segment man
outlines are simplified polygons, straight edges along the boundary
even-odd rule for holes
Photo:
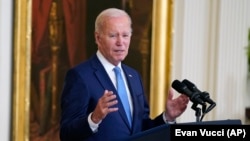
[[[95,38],[98,49],[96,54],[88,60],[69,70],[66,75],[64,88],[62,94],[61,102],[62,112],[60,132],[60,137],[62,141],[101,141],[106,140],[108,141],[124,139],[136,133],[170,122],[174,122],[176,118],[184,112],[187,106],[189,99],[185,95],[181,95],[175,99],[173,99],[173,90],[171,89],[167,100],[166,109],[163,113],[154,119],[149,119],[149,108],[145,96],[141,78],[138,72],[130,67],[122,63],[128,53],[132,31],[131,25],[132,23],[128,14],[122,10],[114,8],[109,8],[100,13],[96,19],[95,28]],[[125,81],[126,90],[122,91],[127,93],[128,101],[129,105],[124,107],[123,102],[118,92],[115,73],[113,69],[117,66],[122,70],[122,76]],[[130,111],[131,116],[127,118],[125,109],[131,110]],[[131,126],[129,122],[130,117],[131,119]]]

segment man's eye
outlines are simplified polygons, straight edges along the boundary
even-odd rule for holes
[[[128,34],[124,34],[123,37],[129,37],[129,35]]]
[[[110,34],[109,37],[113,37],[112,38],[117,36],[113,34]]]

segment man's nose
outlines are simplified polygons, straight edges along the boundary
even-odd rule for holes
[[[117,41],[116,41],[118,45],[122,45],[121,44],[123,40],[122,36],[118,35],[117,37]]]

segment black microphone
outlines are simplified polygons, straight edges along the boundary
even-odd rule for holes
[[[197,92],[199,93],[202,100],[209,103],[210,105],[206,110],[204,113],[207,113],[213,109],[216,105],[216,103],[211,99],[210,98],[209,93],[205,92],[201,92],[193,83],[186,79],[185,79],[181,82],[183,83],[190,89],[191,89],[192,92]]]
[[[184,94],[188,96],[193,103],[197,103],[202,105],[206,105],[204,101],[200,98],[200,96],[198,92],[193,92],[190,90],[189,89],[184,83],[182,83],[178,80],[174,80],[172,84],[172,87],[177,91],[182,94]]]
[[[186,79],[185,79],[181,82],[183,83],[193,92],[197,92],[201,94],[202,95],[200,95],[202,99],[210,104],[215,104],[215,102],[211,99],[210,98],[209,94],[206,92],[202,92],[194,85],[196,84],[194,84],[188,80]]]

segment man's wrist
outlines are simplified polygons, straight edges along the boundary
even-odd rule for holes
[[[95,134],[98,130],[99,125],[101,122],[101,121],[97,123],[93,122],[91,118],[91,117],[93,113],[90,113],[88,117],[88,122],[91,129]]]
[[[166,120],[167,123],[170,124],[176,124],[176,120],[172,121],[170,121]]]
[[[167,117],[166,112],[163,112],[163,119],[165,123],[171,124],[175,124],[176,122],[175,118],[174,120],[169,120]]]

